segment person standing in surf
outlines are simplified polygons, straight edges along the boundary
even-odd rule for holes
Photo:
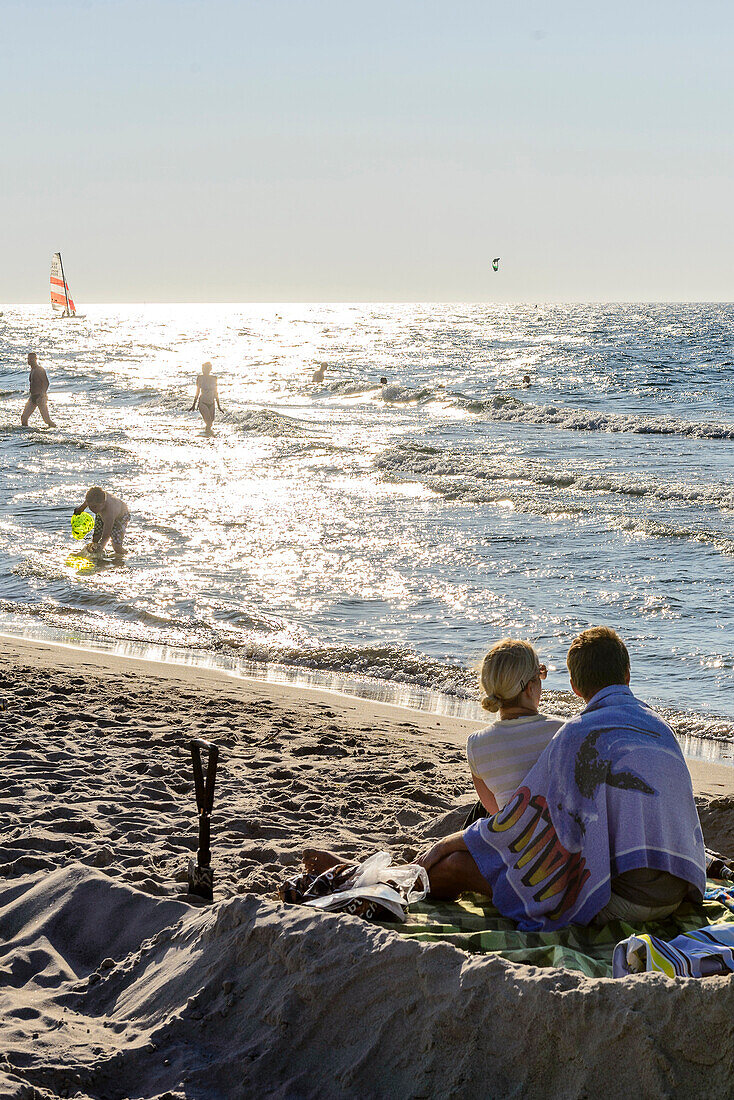
[[[190,411],[194,411],[197,407],[205,423],[206,432],[210,432],[215,418],[215,404],[221,413],[222,411],[218,395],[218,378],[211,373],[213,365],[209,362],[205,362],[202,367],[202,373],[198,375],[196,383],[196,394]]]
[[[29,420],[35,409],[38,409],[44,421],[48,427],[56,427],[55,423],[51,420],[48,408],[47,393],[49,386],[49,380],[45,369],[38,364],[36,353],[30,352],[27,357],[27,361],[30,368],[29,379],[29,397],[21,417],[22,426],[28,426]]]

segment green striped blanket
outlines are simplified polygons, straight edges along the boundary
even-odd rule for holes
[[[427,901],[411,904],[406,924],[384,924],[402,936],[426,942],[448,942],[470,953],[481,954],[493,953],[514,962],[541,967],[563,967],[579,971],[590,977],[612,977],[612,955],[616,944],[631,935],[642,932],[667,940],[707,925],[734,921],[734,913],[717,901],[704,901],[702,905],[684,903],[672,918],[634,926],[622,921],[616,921],[601,927],[572,925],[555,932],[520,933],[512,920],[502,917],[488,900],[480,895],[466,894],[455,902],[439,902]]]

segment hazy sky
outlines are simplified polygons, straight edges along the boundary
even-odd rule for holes
[[[76,303],[117,301],[438,300],[731,300],[734,296],[733,5],[709,0],[617,0],[613,3],[392,0],[208,0],[204,3],[181,0],[0,0],[0,303],[45,300],[51,252],[61,248]],[[496,276],[489,261],[502,257]]]

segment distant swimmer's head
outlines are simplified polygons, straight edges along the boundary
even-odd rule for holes
[[[37,366],[37,354],[34,352],[29,352],[27,356],[27,360],[29,367],[33,368]]]
[[[95,486],[89,489],[86,494],[85,503],[93,512],[98,512],[105,502],[107,494],[101,487]]]
[[[212,370],[212,366],[211,362],[207,361],[202,366],[202,371],[204,375],[209,375]]]
[[[532,645],[527,641],[508,638],[500,641],[493,646],[485,657],[480,670],[480,684],[484,694],[481,701],[483,708],[493,713],[499,711],[501,707],[517,704],[518,699],[532,681],[544,679],[547,673],[545,667],[539,663],[538,657]]]
[[[526,384],[530,384],[531,382],[531,378],[529,374],[525,374],[523,378],[523,383]]]
[[[388,379],[384,376],[383,375],[380,379],[380,383],[381,385],[385,385],[388,383]]]

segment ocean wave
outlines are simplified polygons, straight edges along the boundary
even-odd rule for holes
[[[175,616],[145,608],[138,603],[132,603],[103,590],[88,589],[74,594],[80,605],[48,600],[32,603],[0,599],[0,614],[39,620],[50,626],[67,630],[71,627],[90,638],[130,641],[198,651],[227,652],[249,657],[250,651],[275,654],[287,651],[299,651],[298,631],[284,620],[272,616],[240,613],[231,624],[211,622],[195,617]],[[53,579],[68,578],[68,572],[42,569],[29,563],[12,571],[15,575]]]
[[[271,410],[263,408],[255,408],[240,412],[228,411],[227,422],[234,425],[243,431],[250,433],[274,437],[290,438],[314,431],[313,425]]]
[[[115,599],[108,593],[86,593],[85,607],[75,607],[54,602],[28,603],[0,600],[0,613],[39,620],[68,630],[70,626],[92,639],[137,641],[196,651],[204,650],[262,664],[275,663],[298,669],[366,677],[438,691],[450,695],[470,698],[476,694],[476,673],[460,666],[440,662],[398,645],[373,645],[323,644],[283,620],[273,616],[239,613],[228,623],[170,617]],[[23,569],[23,575],[40,575],[35,569]]]
[[[734,510],[734,488],[725,486],[695,486],[679,483],[663,484],[659,482],[653,483],[593,474],[561,475],[546,472],[533,475],[536,482],[550,487],[569,488],[577,491],[611,493],[634,497],[651,496],[658,500],[711,506],[723,510]]]
[[[544,489],[568,490],[574,493],[607,494],[636,498],[649,497],[659,501],[711,507],[724,511],[734,511],[734,487],[727,485],[692,485],[681,482],[645,481],[640,478],[616,477],[606,473],[602,474],[568,471],[558,472],[523,463],[495,459],[460,451],[449,451],[414,443],[403,443],[387,450],[374,461],[377,468],[396,480],[420,477],[434,490],[452,499],[458,496],[478,502],[488,502],[507,495],[507,491],[522,485]],[[485,485],[497,483],[501,488],[487,490]]]
[[[614,433],[629,433],[641,435],[678,436],[689,438],[728,441],[734,440],[734,426],[729,424],[695,421],[674,417],[616,413],[597,410],[572,408],[567,406],[535,404],[507,392],[497,392],[486,398],[476,398],[442,386],[428,385],[413,387],[395,381],[379,386],[354,380],[339,379],[326,383],[323,388],[332,394],[356,397],[368,394],[388,404],[423,404],[439,401],[497,422],[522,423],[571,431]]]
[[[105,436],[90,434],[85,428],[83,437],[62,427],[51,429],[36,427],[27,428],[10,424],[7,430],[21,437],[13,439],[14,445],[20,449],[39,448],[55,448],[61,450],[67,447],[77,450],[121,456],[126,455],[133,455],[137,452],[134,444],[129,443],[125,445],[109,440],[110,432]]]
[[[538,426],[577,431],[655,435],[674,435],[692,438],[729,441],[734,440],[734,427],[726,424],[705,423],[661,416],[642,416],[631,414],[619,414],[551,405],[545,406],[527,403],[513,397],[495,395],[488,399],[480,400],[458,397],[457,404],[469,412],[482,414],[492,420],[506,422],[521,422]]]
[[[695,742],[699,740],[712,741],[734,742],[734,721],[717,715],[703,715],[690,712],[683,712],[669,707],[657,707],[658,711],[674,730],[679,739],[683,742],[683,750],[687,751],[687,741]]]
[[[412,403],[421,404],[434,400],[445,399],[445,394],[443,390],[437,390],[428,386],[417,388],[406,386],[394,382],[385,384],[380,388],[380,397],[386,404],[408,404]]]
[[[293,647],[286,644],[268,645],[246,643],[237,647],[241,654],[251,660],[263,663],[275,662],[295,668],[304,668],[314,671],[359,676],[436,691],[449,695],[469,698],[476,694],[475,685],[476,673],[457,665],[449,665],[417,653],[407,648],[394,645],[321,645],[317,643]]]
[[[634,535],[660,539],[672,539],[697,542],[710,548],[728,557],[734,557],[734,539],[723,533],[704,528],[677,526],[673,524],[666,524],[655,520],[626,518],[618,520],[616,524],[619,528]]]
[[[485,413],[490,415],[494,412],[504,410],[522,409],[526,410],[533,407],[528,405],[518,398],[508,394],[498,393],[487,399],[478,399],[464,396],[462,393],[452,394],[457,406],[469,412],[481,414]]]
[[[379,385],[369,383],[350,379],[339,379],[327,381],[321,384],[321,389],[326,392],[336,395],[353,396],[358,396],[374,392],[380,388]]]
[[[332,394],[340,396],[357,397],[368,395],[373,396],[376,401],[381,401],[387,404],[423,404],[430,401],[445,400],[447,395],[442,387],[433,387],[429,385],[418,387],[413,387],[393,381],[385,384],[368,383],[351,380],[341,379],[324,384],[323,388]]]

